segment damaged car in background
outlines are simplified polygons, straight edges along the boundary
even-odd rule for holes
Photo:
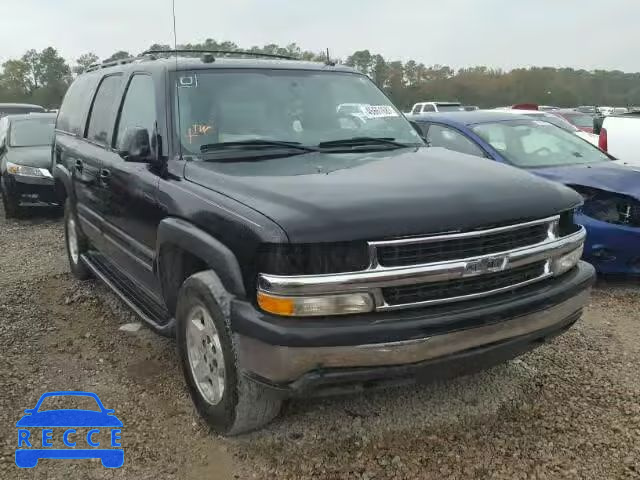
[[[535,174],[565,184],[580,193],[584,199],[584,205],[576,211],[575,221],[587,228],[584,258],[595,266],[598,273],[640,275],[640,170],[625,165],[589,143],[547,122],[504,112],[451,112],[415,118],[430,144],[487,158],[526,169]]]

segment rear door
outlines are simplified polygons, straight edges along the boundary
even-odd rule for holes
[[[155,156],[158,145],[156,132],[157,112],[154,81],[151,75],[144,73],[134,73],[130,78],[121,105],[114,132],[112,147],[105,155],[101,169],[102,173],[101,185],[103,189],[104,233],[108,256],[120,269],[138,282],[138,286],[146,287],[148,293],[159,299],[160,289],[153,271],[157,229],[162,216],[156,200],[156,195],[159,179],[158,171],[149,163],[125,161],[119,153],[125,150],[123,140],[127,131],[133,128],[141,127],[146,129],[151,140],[152,154]]]
[[[113,133],[112,127],[115,119],[116,107],[122,88],[122,75],[118,73],[105,76],[99,84],[92,103],[84,133],[84,140],[79,146],[75,153],[74,170],[74,183],[77,200],[77,212],[85,233],[90,236],[94,244],[102,249],[104,245],[101,233],[104,220],[104,207],[102,203],[102,187],[101,168],[103,163],[109,154],[110,140]]]

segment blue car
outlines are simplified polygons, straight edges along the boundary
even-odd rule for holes
[[[15,453],[15,464],[23,468],[34,468],[40,459],[76,459],[99,458],[103,466],[109,468],[118,468],[124,464],[124,452],[119,443],[122,423],[114,414],[114,410],[105,408],[97,395],[89,392],[63,391],[43,394],[33,409],[25,409],[25,415],[15,424],[18,428],[18,447]],[[42,410],[42,404],[48,397],[89,397],[95,400],[99,410],[67,409]],[[53,428],[64,430],[63,439],[65,446],[70,448],[58,449],[52,448]],[[100,433],[100,429],[110,430],[110,448],[101,448],[96,436]],[[74,428],[91,428],[86,435],[78,434]],[[42,428],[41,437],[37,432]],[[86,439],[86,449],[83,444]]]
[[[449,112],[407,117],[419,126],[431,146],[445,148],[522,168],[551,180],[560,182],[578,191],[584,197],[584,206],[576,212],[576,223],[584,225],[588,234],[583,258],[595,266],[598,272],[604,274],[640,274],[640,170],[625,165],[581,138],[544,121],[529,117],[494,111],[476,111],[472,112]]]

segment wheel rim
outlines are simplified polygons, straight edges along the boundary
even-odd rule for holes
[[[204,306],[198,305],[191,310],[187,318],[186,329],[187,354],[192,376],[201,396],[209,405],[216,405],[221,401],[225,387],[225,364],[219,334],[210,315]]]
[[[77,264],[79,260],[79,250],[75,219],[69,218],[67,224],[67,238],[69,253],[72,260],[74,264]]]

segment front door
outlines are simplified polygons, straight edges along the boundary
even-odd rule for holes
[[[124,150],[123,141],[126,131],[139,126],[148,130],[153,150],[159,147],[154,141],[156,128],[156,98],[153,79],[150,75],[139,73],[131,76],[114,130],[113,147],[105,157],[101,169],[101,181],[103,190],[104,226],[104,234],[107,245],[106,251],[111,260],[143,285],[149,294],[160,300],[160,287],[153,272],[153,261],[155,254],[157,228],[162,216],[156,200],[156,194],[160,177],[152,164],[126,161],[118,154]]]

